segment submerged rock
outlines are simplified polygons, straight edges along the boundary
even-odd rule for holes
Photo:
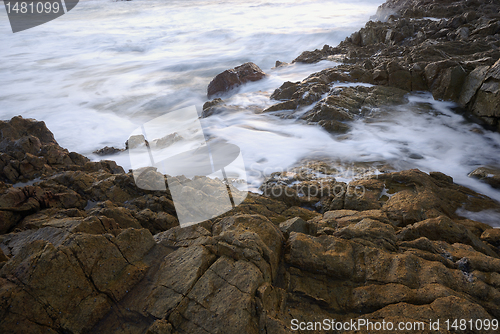
[[[117,154],[117,153],[125,151],[123,150],[125,149],[120,149],[118,148],[105,146],[105,147],[95,151],[93,153],[101,156]]]

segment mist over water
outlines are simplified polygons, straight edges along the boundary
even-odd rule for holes
[[[327,61],[311,65],[296,64],[274,69],[275,60],[290,62],[303,51],[322,48],[325,43],[334,46],[364,25],[382,1],[256,1],[168,1],[138,0],[122,2],[83,0],[72,11],[56,20],[23,32],[12,34],[4,7],[0,4],[0,57],[0,120],[19,115],[45,121],[61,146],[99,160],[91,151],[107,146],[122,147],[132,131],[143,123],[176,109],[194,105],[199,109],[206,100],[206,88],[212,77],[227,69],[252,60],[269,75],[263,80],[240,87],[237,94],[225,99],[227,104],[242,107],[243,110],[212,116],[201,121],[207,136],[223,139],[240,147],[246,164],[249,183],[255,189],[263,181],[263,175],[290,167],[305,157],[325,157],[346,162],[386,163],[397,170],[415,168],[425,171],[440,171],[453,177],[456,182],[470,187],[500,201],[500,192],[467,176],[475,167],[488,164],[499,165],[500,134],[487,131],[471,131],[479,128],[451,111],[452,104],[433,100],[429,94],[412,94],[408,105],[375,110],[367,118],[354,121],[350,132],[344,136],[334,136],[318,127],[307,125],[293,117],[283,118],[273,114],[255,114],[252,110],[264,108],[272,104],[268,96],[285,81],[300,81],[312,73],[337,64]],[[109,157],[128,169],[130,163],[127,153]]]

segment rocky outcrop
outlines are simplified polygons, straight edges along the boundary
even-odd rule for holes
[[[500,210],[500,204],[467,188],[454,184],[452,178],[438,172],[429,174],[414,170],[371,176],[345,184],[331,177],[317,178],[317,169],[276,174],[263,187],[264,196],[251,193],[241,205],[221,216],[186,228],[179,228],[169,192],[147,191],[136,188],[131,173],[112,173],[108,163],[86,161],[84,170],[69,165],[42,177],[33,184],[14,188],[10,182],[0,184],[0,332],[11,333],[286,333],[293,331],[292,319],[309,322],[333,319],[348,321],[362,319],[394,321],[418,321],[429,327],[429,319],[442,318],[492,319],[500,317],[498,306],[500,295],[500,234],[490,226],[459,216],[455,210]],[[36,121],[17,118],[2,124],[10,129],[29,129],[17,136],[42,143],[45,137],[52,146],[50,131],[37,132]],[[13,145],[3,153],[22,159],[17,146]],[[321,174],[332,175],[335,170],[320,162],[314,168],[326,168]]]
[[[249,62],[228,70],[227,70],[219,74],[209,83],[207,91],[207,97],[210,98],[215,95],[219,95],[228,91],[247,82],[257,81],[265,77],[266,74],[256,65],[253,63]]]
[[[115,173],[123,172],[122,168],[117,166],[113,161],[103,161],[97,164],[89,162],[89,159],[77,153],[66,150],[59,146],[55,140],[53,135],[47,128],[44,122],[27,119],[17,116],[8,121],[0,121],[0,181],[12,183],[26,182],[30,180],[49,176],[59,171],[65,170],[82,171],[94,171],[100,168],[105,168],[108,172]]]
[[[111,161],[92,162],[79,154],[62,149],[42,122],[17,117],[0,123],[0,333],[294,333],[294,321],[312,323],[330,319],[356,323],[360,320],[421,323],[422,332],[432,332],[430,322],[436,319],[500,319],[500,232],[486,224],[460,216],[460,212],[490,210],[500,212],[500,203],[453,182],[453,178],[438,172],[428,174],[417,170],[371,175],[346,183],[335,180],[333,167],[273,174],[261,187],[263,195],[251,194],[236,208],[222,216],[180,229],[170,191],[150,191],[137,188],[133,177]],[[497,101],[498,64],[497,5],[482,0],[472,2],[391,0],[378,11],[384,22],[371,23],[337,47],[302,54],[296,61],[312,62],[337,56],[345,59],[345,65],[315,73],[301,82],[286,82],[271,96],[278,103],[266,111],[288,110],[316,103],[302,118],[336,132],[346,131],[351,120],[378,106],[404,103],[407,91],[430,89],[437,98],[460,100],[465,107],[485,111]],[[223,101],[215,100],[203,107],[207,114],[227,111]],[[472,174],[495,181],[494,172],[483,168]],[[169,145],[178,139],[174,133],[150,145]],[[331,87],[340,82],[368,83],[377,86]],[[144,137],[128,139],[127,148],[145,144]],[[476,114],[496,125],[495,115]],[[422,18],[427,15],[448,18],[436,22]],[[476,328],[468,328],[469,333],[494,333]],[[358,327],[352,330],[361,333],[372,332],[368,327]],[[448,333],[442,326],[438,332]]]

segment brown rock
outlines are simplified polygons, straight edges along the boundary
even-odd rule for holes
[[[279,227],[283,234],[287,237],[289,236],[291,232],[294,232],[307,234],[312,235],[316,235],[316,229],[314,225],[315,224],[309,224],[305,221],[299,217],[295,217],[284,222],[280,223]]]
[[[496,229],[489,229],[483,232],[481,236],[481,240],[485,241],[493,245],[494,246],[499,247],[500,245],[500,229],[494,228]]]
[[[476,250],[491,256],[496,256],[494,252],[475,235],[462,225],[453,222],[450,218],[444,216],[428,219],[406,227],[398,235],[398,240],[413,240],[421,237],[425,237],[431,240],[442,240],[451,244],[456,243],[460,243],[470,245]]]
[[[256,81],[261,79],[267,75],[257,66],[253,63],[249,62],[242,65],[238,66],[233,69],[227,70],[219,74],[212,80],[208,86],[207,94],[208,98],[214,95],[224,93],[234,88],[247,82]]]
[[[500,188],[500,169],[491,167],[479,167],[470,173],[468,176],[472,177],[477,178],[489,184],[493,187],[496,188]]]

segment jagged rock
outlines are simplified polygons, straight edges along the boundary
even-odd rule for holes
[[[176,142],[184,140],[185,139],[176,132],[175,132],[168,135],[158,139],[153,140],[152,143],[156,149],[163,149],[168,147],[176,143]]]
[[[111,162],[93,163],[58,146],[44,126],[34,121],[17,118],[2,124],[0,161],[3,179],[11,183],[39,177],[36,183],[17,188],[0,181],[0,230],[0,271],[0,332],[11,333],[262,333],[291,333],[291,319],[310,321],[364,319],[394,321],[422,321],[427,327],[432,319],[499,319],[500,255],[498,229],[456,215],[457,208],[473,211],[499,208],[499,203],[455,183],[451,177],[438,172],[428,174],[415,170],[371,176],[345,184],[333,180],[334,171],[327,172],[327,183],[310,177],[316,173],[281,173],[264,185],[288,191],[288,197],[249,195],[243,204],[221,216],[187,228],[179,228],[170,193],[137,189],[132,175],[123,173]],[[382,94],[369,95],[380,87],[359,88],[348,98],[330,87],[334,81],[368,82],[414,90],[430,87],[439,97],[456,99],[457,91],[463,92],[466,108],[496,101],[494,89],[499,77],[495,60],[499,58],[497,38],[488,34],[497,32],[498,5],[482,1],[432,3],[415,0],[389,0],[378,13],[388,21],[370,23],[362,34],[358,32],[337,48],[325,47],[301,58],[308,62],[343,54],[350,64],[316,73],[299,83],[287,83],[274,93],[283,108],[292,109],[322,100],[322,95],[330,92],[329,104],[357,116],[361,107],[390,103],[394,89],[385,86]],[[407,19],[427,16],[447,17],[440,22]],[[463,88],[454,79],[457,75],[466,78]],[[393,101],[400,103],[404,93],[397,94]],[[144,138],[138,138],[139,144],[146,145]],[[338,185],[343,191],[331,193]]]
[[[298,82],[293,83],[289,81],[287,81],[279,88],[274,91],[270,98],[276,100],[287,100],[291,99],[293,95],[299,87],[300,83]]]
[[[395,88],[377,86],[373,87],[355,86],[357,87],[341,87],[332,89],[327,97],[318,102],[312,110],[304,114],[301,118],[316,122],[325,121],[334,121],[341,122],[350,121],[362,115],[370,112],[371,108],[378,108],[376,107],[398,104],[402,104],[407,101],[405,97],[406,91]]]
[[[124,149],[120,149],[118,148],[105,146],[105,147],[95,151],[93,151],[94,154],[101,155],[112,155],[124,151]]]
[[[500,116],[500,110],[498,107],[500,104],[500,60],[498,60],[487,72],[484,80],[476,95],[474,103],[471,110],[477,115],[488,121],[489,124],[494,125],[498,125],[498,119]]]
[[[460,94],[459,102],[464,106],[468,104],[477,92],[477,91],[481,86],[486,76],[486,74],[489,68],[488,66],[477,66],[471,73],[470,72],[466,78]]]
[[[446,61],[431,63],[425,67],[425,74],[427,81],[427,83],[435,99],[458,100],[465,78],[467,74],[459,64],[455,62],[446,60]]]
[[[258,66],[253,63],[249,62],[242,65],[238,66],[233,69],[227,70],[219,74],[212,80],[208,86],[207,94],[208,98],[210,98],[215,95],[227,92],[232,89],[247,82],[257,81],[265,77],[266,75]]]
[[[451,244],[456,243],[471,245],[476,250],[491,256],[495,256],[495,253],[489,248],[476,236],[468,229],[464,226],[456,223],[446,216],[439,216],[441,217],[424,220],[409,226],[400,231],[398,235],[398,240],[413,240],[421,237],[425,237],[431,240],[442,240]]]
[[[499,79],[494,76],[483,78],[485,68],[475,69],[484,66],[492,66],[500,57],[498,34],[500,27],[498,16],[498,4],[467,2],[443,2],[437,7],[428,2],[399,0],[400,1],[388,1],[380,7],[377,16],[382,21],[370,21],[361,29],[353,34],[334,48],[326,46],[321,50],[303,52],[295,61],[311,63],[336,57],[345,64],[340,66],[350,82],[362,82],[399,88],[409,91],[431,90],[435,99],[449,100],[460,103],[476,120],[497,129],[499,125],[498,104]],[[288,110],[316,102],[320,98],[312,94],[313,98],[302,101],[300,96],[290,96],[291,91],[284,94],[280,100],[288,99],[271,107],[267,111]],[[294,90],[303,94],[307,92],[306,79]],[[426,17],[441,17],[440,21],[431,20]],[[272,98],[278,97],[279,89]],[[370,65],[364,66],[369,59]],[[493,67],[490,72],[496,73]]]

